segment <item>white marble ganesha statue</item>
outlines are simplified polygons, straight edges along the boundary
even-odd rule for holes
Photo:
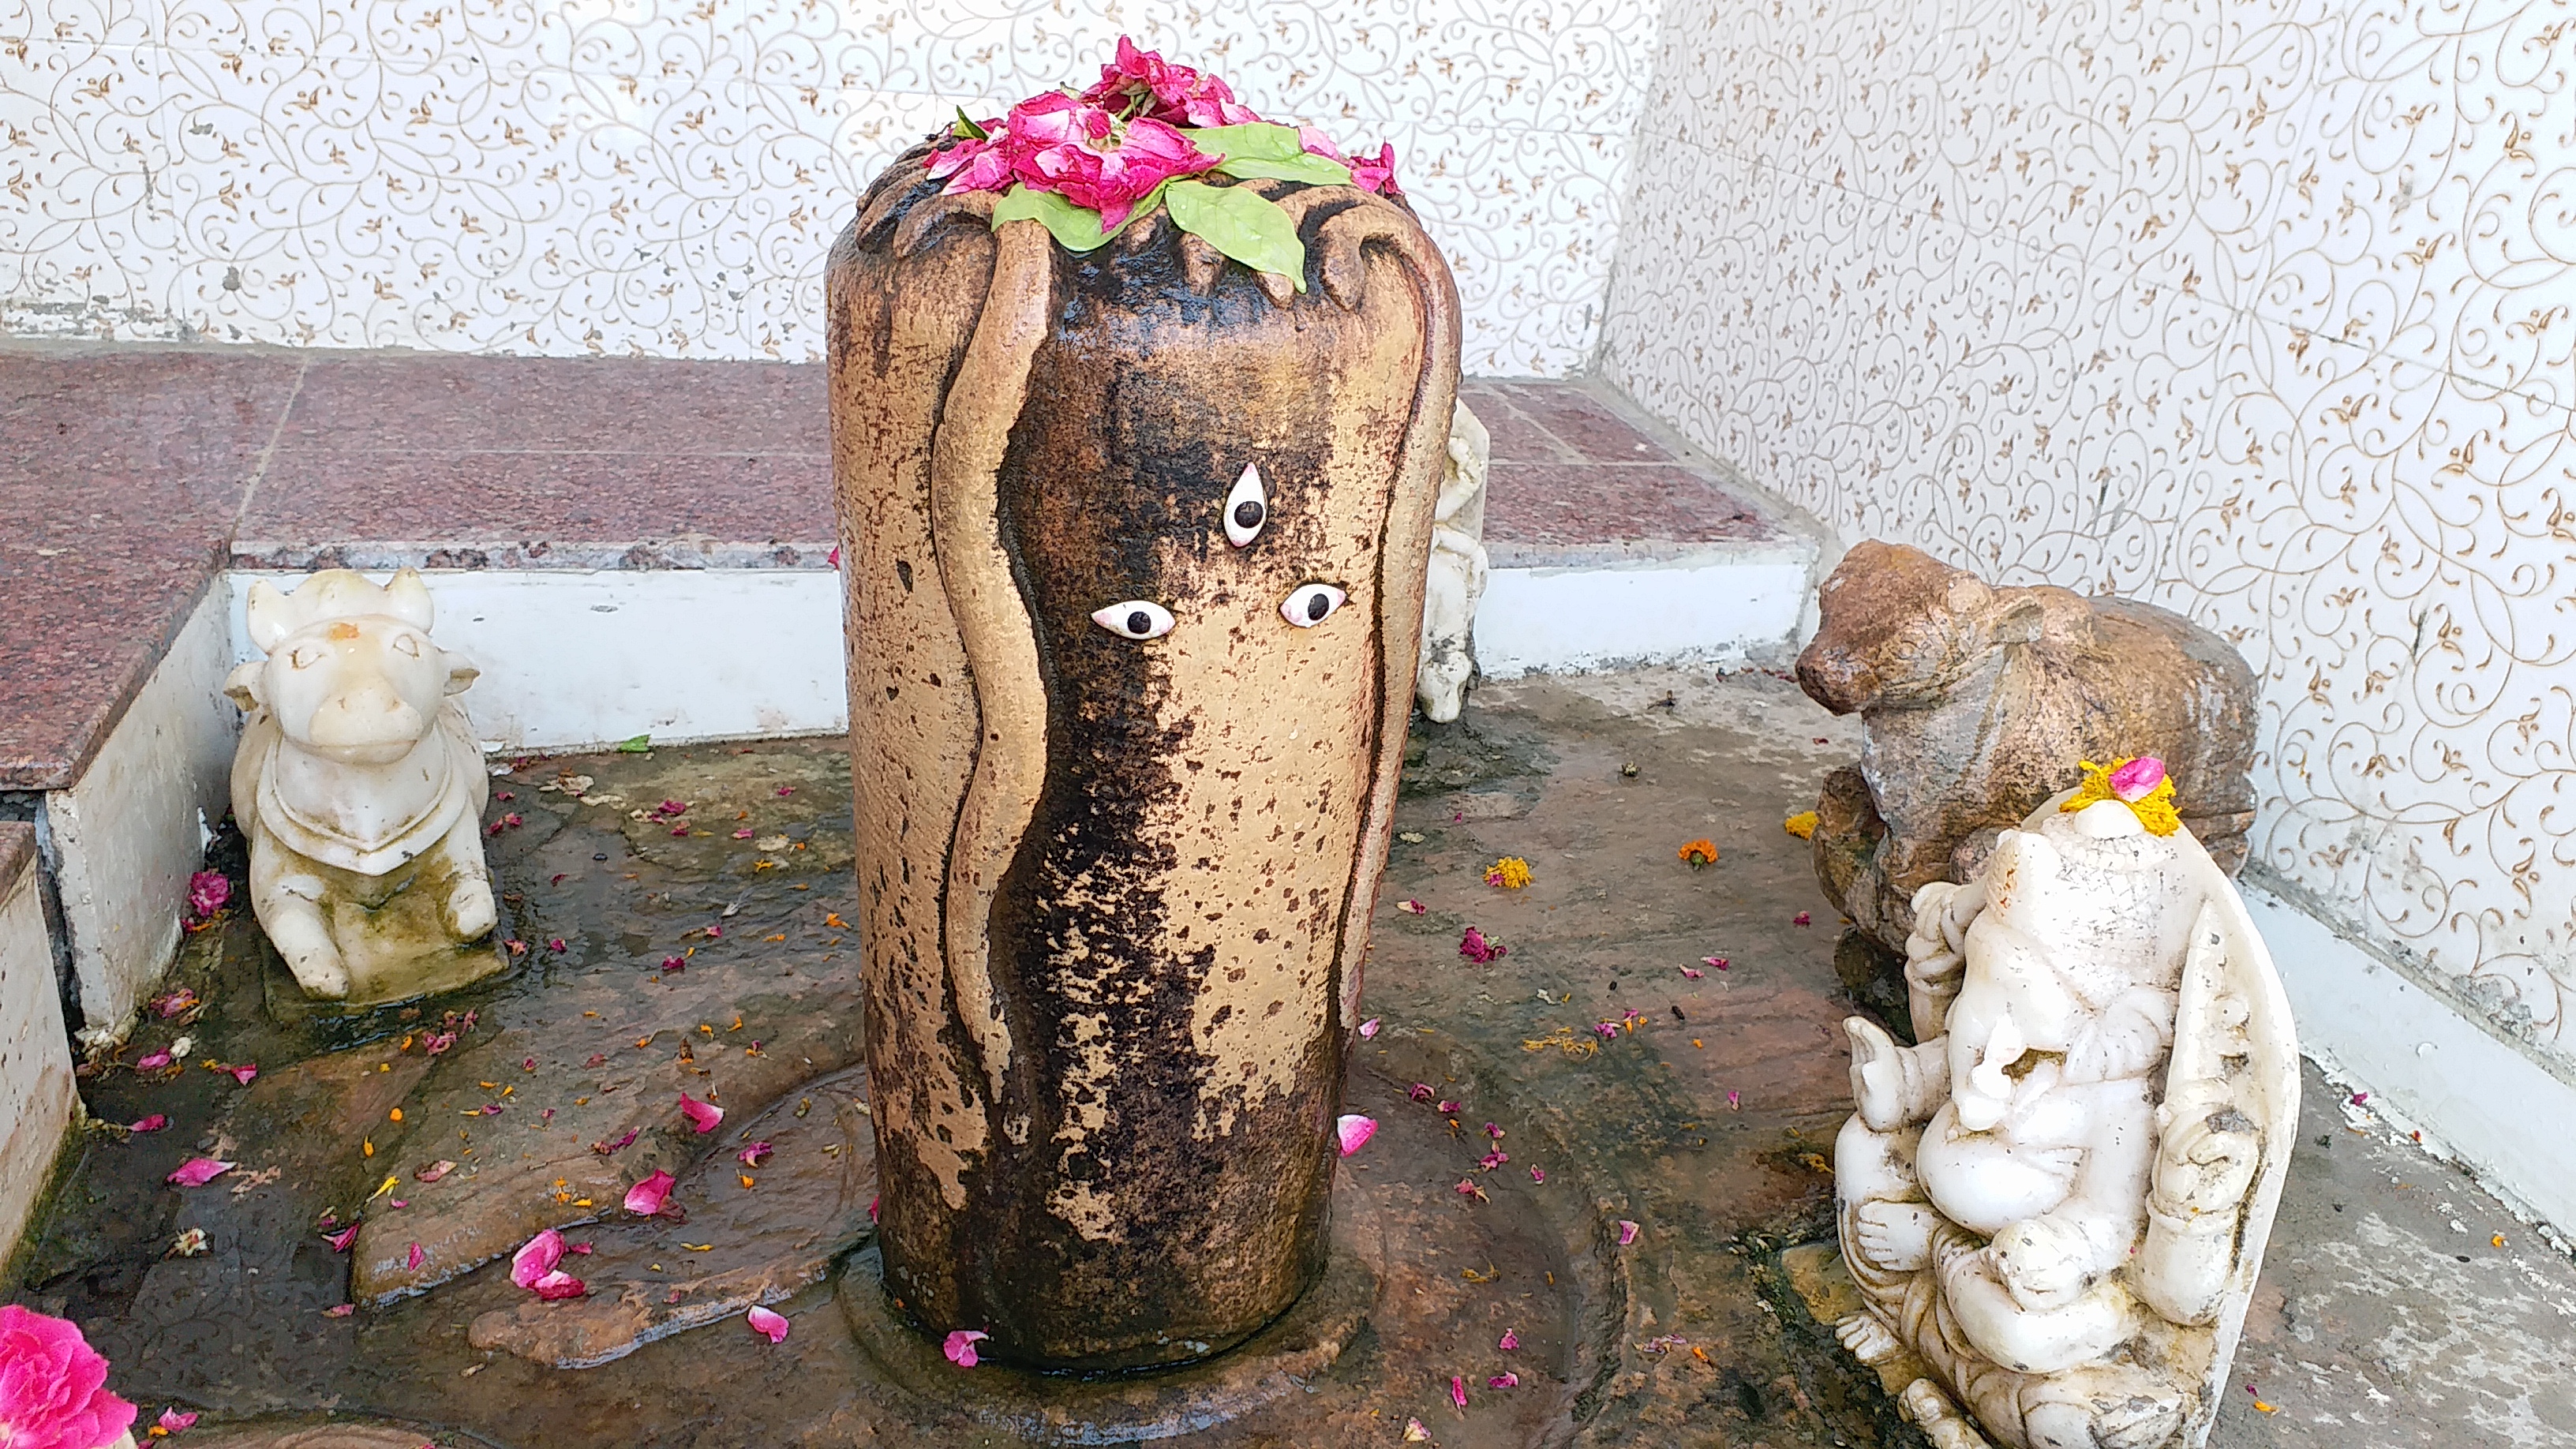
[[[1917,894],[1907,973],[1917,1046],[1904,1047],[1864,1017],[1848,1020],[1856,1110],[1837,1143],[1838,1216],[1844,1258],[1868,1306],[1837,1325],[1843,1343],[1879,1371],[1940,1449],[1973,1449],[1991,1436],[2018,1449],[2172,1449],[2204,1443],[2241,1326],[2287,1163],[2298,1103],[2297,1051],[2278,977],[2231,884],[2174,815],[2159,765],[2148,759],[2088,770],[2088,785],[2053,799],[2003,838],[1974,882],[1928,884]]]
[[[250,846],[250,888],[255,915],[303,990],[312,997],[366,1006],[453,988],[501,969],[497,947],[474,948],[496,924],[496,907],[479,826],[489,786],[479,749],[456,697],[478,676],[473,665],[430,641],[434,604],[419,573],[404,568],[382,587],[350,569],[316,572],[290,594],[258,581],[247,598],[248,635],[267,657],[236,667],[225,691],[248,715],[230,781],[234,815]]]

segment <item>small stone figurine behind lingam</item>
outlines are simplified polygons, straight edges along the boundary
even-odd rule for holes
[[[247,600],[248,636],[267,656],[234,669],[225,692],[248,715],[230,781],[234,816],[250,847],[250,891],[256,917],[307,996],[356,1006],[380,1004],[461,986],[502,969],[497,948],[474,945],[492,933],[497,914],[479,826],[489,780],[458,696],[478,675],[472,664],[430,642],[434,605],[419,573],[404,568],[382,587],[351,569],[316,572],[290,594],[256,581]]]
[[[2227,878],[2180,821],[2158,760],[2086,766],[2086,785],[2053,798],[2001,840],[1969,884],[1929,883],[1916,894],[1906,973],[1917,1046],[1902,1046],[1867,1018],[1849,1019],[1855,1111],[1837,1142],[1840,1246],[1867,1307],[1836,1325],[1842,1342],[1879,1373],[1939,1449],[1975,1449],[1989,1437],[2018,1449],[2195,1449],[2207,1439],[2286,1172],[2299,1100],[2297,1053],[2285,998],[2264,946]]]

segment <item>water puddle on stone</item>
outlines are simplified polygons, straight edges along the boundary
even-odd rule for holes
[[[894,1386],[850,1326],[841,1280],[866,1244],[873,1175],[860,1041],[847,762],[835,743],[761,743],[527,761],[497,780],[487,818],[511,971],[462,994],[361,1014],[305,1004],[241,909],[187,943],[176,977],[202,1004],[145,1022],[81,1087],[100,1123],[166,1117],[157,1133],[89,1128],[21,1267],[20,1301],[80,1320],[138,1402],[205,1410],[196,1435],[377,1422],[436,1443],[536,1447],[1019,1444],[938,1369]],[[1813,1235],[1820,1184],[1797,1161],[1832,1133],[1832,1077],[1795,1061],[1835,1015],[1829,943],[1805,932],[1735,933],[1740,957],[1803,948],[1827,995],[1756,971],[1682,992],[1670,960],[1705,953],[1742,902],[1665,902],[1641,921],[1615,893],[1706,822],[1708,799],[1672,789],[1711,740],[1674,729],[1621,738],[1577,700],[1428,737],[1406,790],[1367,982],[1386,1029],[1355,1051],[1346,1105],[1382,1123],[1341,1174],[1336,1216],[1365,1239],[1377,1297],[1348,1341],[1192,1444],[1399,1445],[1408,1420],[1449,1446],[1873,1440],[1884,1405],[1808,1402],[1808,1386],[1846,1398],[1809,1325],[1780,1339],[1780,1310],[1762,1303],[1762,1252]],[[510,1281],[507,1252],[558,1226],[588,1297],[543,1303]],[[654,1170],[674,1175],[677,1216],[637,1221],[617,1201]],[[1480,864],[1511,845],[1539,870],[1525,893],[1484,888]],[[1483,923],[1513,954],[1477,968],[1454,950],[1465,923]],[[1725,1030],[1747,1070],[1728,1079],[1686,1036]],[[235,1163],[195,1190],[161,1180],[196,1154]],[[990,1372],[983,1400],[1049,1403],[1048,1378],[1013,1388]],[[695,1133],[678,1109],[681,1092],[725,1109],[715,1132]],[[757,1301],[789,1318],[775,1347],[743,1321]],[[1591,1031],[1632,999],[1652,1030]],[[177,1036],[192,1036],[183,1063],[136,1073]],[[1766,1099],[1759,1114],[1725,1114],[1731,1082]],[[1617,773],[1623,757],[1646,760],[1649,790]],[[1620,1219],[1647,1222],[1636,1245],[1619,1245]],[[1798,875],[1791,850],[1764,877]],[[1751,808],[1777,834],[1777,801]]]

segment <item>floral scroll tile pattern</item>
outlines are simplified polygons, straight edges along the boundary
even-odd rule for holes
[[[2576,1058],[2576,511],[2576,252],[2564,159],[2576,150],[2576,22],[2565,7],[2470,0],[2386,8],[2323,0],[1979,0],[1919,6],[1672,0],[1649,113],[1674,120],[1641,129],[1602,354],[1605,371],[1689,434],[1853,537],[1901,538],[2004,579],[2130,593],[2185,611],[2238,642],[2265,686],[2256,858],[2384,945],[2420,954],[2499,1029]]]
[[[186,336],[305,345],[809,360],[821,355],[822,257],[869,177],[960,108],[983,115],[1046,86],[1093,76],[1121,31],[1222,72],[1269,114],[1317,121],[1350,142],[1394,141],[1402,179],[1460,274],[1470,372],[1558,375],[1583,363],[1597,339],[1629,146],[1655,50],[1656,7],[1627,0],[1513,0],[1491,5],[1333,0],[1134,16],[1107,0],[937,0],[883,9],[834,0],[567,0],[539,5],[331,0],[0,0],[0,330],[116,336]]]

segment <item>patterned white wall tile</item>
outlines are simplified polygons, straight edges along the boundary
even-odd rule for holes
[[[208,337],[308,345],[811,359],[821,353],[821,259],[867,179],[960,106],[983,115],[1046,86],[1092,77],[1122,31],[1224,75],[1266,113],[1321,122],[1348,143],[1394,141],[1402,179],[1459,270],[1471,372],[1560,374],[1583,364],[1596,343],[1632,129],[1643,110],[1659,20],[1656,0],[1326,0],[1132,15],[1118,0],[928,0],[882,9],[844,0],[552,0],[479,6],[416,0],[0,0],[0,159],[22,183],[0,195],[0,328]]]
[[[1692,112],[1641,127],[1602,356],[1605,371],[1692,436],[1852,537],[1898,537],[2001,578],[2128,593],[2184,610],[2236,641],[2265,683],[2256,854],[2383,944],[2420,953],[2500,1028],[2576,1057],[2576,413],[2576,222],[2566,158],[2576,152],[2576,10],[2492,0],[2378,6],[2347,0],[1937,0],[1883,7],[1829,0],[1672,0],[1652,105]]]

